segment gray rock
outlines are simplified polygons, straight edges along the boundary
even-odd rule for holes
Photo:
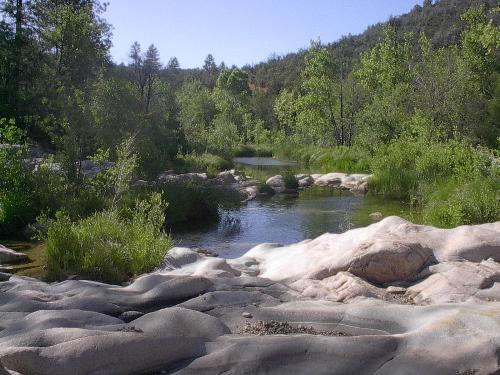
[[[24,262],[29,260],[28,256],[26,254],[14,251],[2,245],[0,245],[0,263],[3,264],[8,264]]]
[[[135,311],[127,311],[120,314],[119,319],[120,319],[126,323],[128,323],[139,318],[143,316],[144,314],[143,312]]]
[[[266,182],[266,184],[272,188],[276,193],[281,193],[285,191],[286,189],[284,180],[283,176],[279,175],[275,175],[277,176],[270,177]]]
[[[247,312],[243,312],[242,315],[243,317],[249,319],[253,317],[253,315],[251,313]]]

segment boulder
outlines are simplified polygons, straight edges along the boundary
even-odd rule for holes
[[[77,161],[77,167],[81,168],[82,174],[86,177],[92,178],[96,177],[99,173],[103,173],[113,167],[116,163],[109,161],[105,161],[97,162],[90,160],[83,160],[78,163]]]
[[[266,182],[266,184],[272,188],[276,193],[283,193],[286,189],[284,179],[282,175],[277,175],[270,177]]]
[[[223,171],[218,174],[217,177],[219,179],[224,183],[227,184],[232,184],[237,182],[234,175],[230,172],[232,171]]]
[[[342,182],[342,179],[347,175],[344,173],[328,173],[314,180],[315,185],[321,186],[340,187]]]
[[[24,262],[29,260],[29,258],[26,254],[14,251],[2,245],[0,245],[0,264],[8,264]]]
[[[383,219],[383,214],[380,212],[372,212],[374,213],[370,213],[368,216],[372,221],[377,222]]]
[[[299,188],[303,189],[313,185],[314,184],[314,180],[311,176],[307,175],[303,175],[300,179],[296,177],[297,179],[298,184]],[[301,176],[300,174],[299,176]]]

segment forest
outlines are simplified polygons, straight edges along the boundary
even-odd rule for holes
[[[52,278],[59,279],[74,273],[105,281],[124,281],[131,275],[151,270],[173,244],[165,228],[170,225],[213,219],[220,206],[237,204],[239,197],[204,184],[188,182],[160,188],[132,188],[130,181],[154,179],[165,170],[216,173],[232,168],[234,156],[270,156],[293,160],[319,172],[371,173],[369,193],[400,201],[421,211],[424,223],[444,227],[500,221],[500,8],[495,0],[425,1],[409,13],[368,28],[362,35],[346,36],[330,45],[315,39],[306,49],[284,56],[271,56],[267,61],[251,66],[227,66],[209,54],[199,69],[182,69],[182,62],[155,47],[131,41],[129,64],[116,64],[111,60],[112,28],[105,18],[106,4],[95,0],[4,0],[0,2],[0,154],[0,235],[5,238],[19,237],[23,232],[36,233],[47,245],[47,268]],[[97,164],[113,163],[110,168],[91,179],[83,171],[87,161]],[[99,238],[115,238],[114,247]]]

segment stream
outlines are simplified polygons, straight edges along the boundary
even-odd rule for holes
[[[285,245],[316,237],[326,232],[339,233],[354,228],[368,225],[374,222],[368,217],[371,212],[381,212],[384,216],[397,215],[419,223],[418,214],[413,213],[405,206],[397,202],[370,195],[355,195],[347,191],[341,191],[330,188],[313,187],[295,194],[278,194],[270,197],[264,196],[242,204],[239,208],[230,210],[220,210],[220,221],[211,225],[173,232],[171,234],[177,246],[198,248],[211,251],[225,258],[237,258],[256,245],[267,242]],[[244,171],[246,175],[263,182],[270,176],[287,173],[315,173],[293,162],[261,157],[257,158],[235,158],[236,168]],[[31,262],[13,266],[12,271],[20,275],[40,278],[44,276],[43,261],[44,246],[35,242],[3,241],[4,245],[18,251],[27,253]]]
[[[341,191],[330,188],[312,187],[293,195],[280,194],[269,197],[261,197],[243,204],[240,208],[232,210],[221,210],[220,215],[221,219],[218,224],[172,234],[177,246],[195,247],[214,252],[225,258],[237,258],[253,247],[264,242],[288,244],[316,237],[326,232],[337,233],[372,223],[368,215],[376,211],[382,212],[384,216],[395,215],[410,218],[407,208],[398,203],[371,196],[355,195],[347,191]],[[234,158],[237,169],[244,170],[246,174],[261,181],[273,175],[287,173],[314,173],[292,162],[260,157]]]

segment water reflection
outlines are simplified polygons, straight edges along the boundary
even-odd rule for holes
[[[318,189],[314,188],[301,193],[297,196],[278,195],[270,198],[264,198],[249,202],[240,208],[235,210],[221,212],[221,219],[218,225],[191,232],[185,232],[174,236],[179,246],[198,247],[216,252],[225,257],[238,257],[255,245],[265,242],[288,244],[316,237],[326,232],[341,232],[350,229],[354,226],[352,217],[354,209],[362,202],[363,197],[353,195],[349,193],[339,193],[329,189]]]

